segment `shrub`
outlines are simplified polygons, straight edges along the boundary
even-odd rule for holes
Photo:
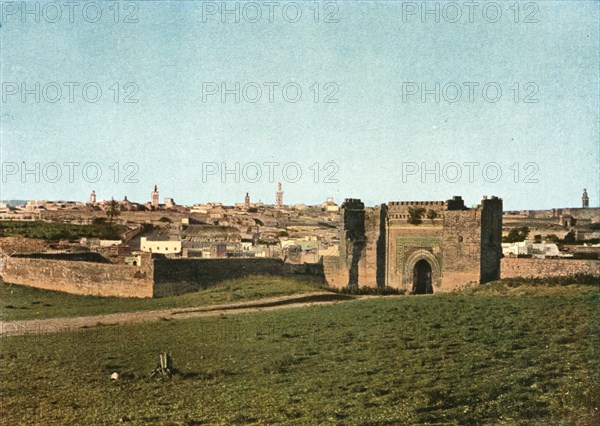
[[[409,209],[409,218],[406,220],[410,223],[414,225],[418,225],[422,223],[422,217],[425,212],[425,209],[421,207],[416,207],[410,206]]]

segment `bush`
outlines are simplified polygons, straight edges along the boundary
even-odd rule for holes
[[[416,207],[410,206],[409,209],[409,218],[406,220],[410,223],[414,225],[418,225],[422,223],[422,217],[425,213],[425,209],[421,207]]]
[[[526,226],[525,227],[515,228],[511,229],[507,237],[503,237],[503,242],[508,243],[521,242],[526,240],[531,230]]]
[[[350,286],[340,289],[332,289],[335,291],[342,294],[359,295],[402,295],[406,294],[405,290],[398,289],[389,287],[382,288],[366,287],[368,286],[359,287]]]
[[[575,232],[573,231],[569,231],[562,240],[562,243],[567,244],[575,244],[576,242]]]

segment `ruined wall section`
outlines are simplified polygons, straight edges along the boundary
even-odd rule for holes
[[[257,258],[249,258],[245,259],[154,259],[154,286],[153,297],[161,297],[182,294],[203,289],[229,279],[241,278],[247,276],[260,275],[290,276],[295,274],[281,259]],[[303,265],[295,265],[300,267]]]
[[[348,275],[348,286],[355,287],[359,285],[359,274],[361,258],[363,257],[366,246],[365,223],[365,210],[364,203],[358,199],[346,199],[342,205],[341,221],[343,226],[340,237],[340,266]]]
[[[323,269],[325,281],[328,286],[336,288],[343,288],[347,287],[349,279],[349,271],[344,267],[345,263],[342,260],[340,256],[323,256]]]
[[[380,241],[382,229],[381,230],[382,206],[374,208],[369,208],[365,210],[364,237],[363,243],[364,247],[359,260],[358,267],[358,286],[376,287],[378,285],[377,270],[378,264],[381,263],[381,255],[385,259],[384,253],[381,253],[381,247],[377,245]]]
[[[8,283],[33,287],[48,290],[60,291],[73,294],[114,297],[133,297],[140,298],[153,297],[153,280],[152,263],[149,258],[143,258],[141,266],[133,266],[122,264],[118,264],[65,260],[54,260],[35,258],[21,258],[14,257],[6,259],[1,278]]]

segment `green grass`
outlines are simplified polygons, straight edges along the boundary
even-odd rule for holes
[[[22,286],[12,285],[0,282],[0,318],[5,321],[93,315],[112,313],[187,307],[226,303],[303,293],[322,290],[318,285],[292,279],[267,276],[254,276],[224,282],[204,290],[183,295],[152,299],[98,297],[73,295],[60,292],[43,290]]]
[[[134,425],[265,424],[342,424],[371,425],[422,424],[599,425],[598,367],[600,362],[599,321],[599,290],[593,286],[522,286],[518,295],[499,283],[472,294],[459,293],[428,296],[376,298],[332,305],[243,315],[103,327],[57,334],[3,338],[0,355],[3,417],[7,425],[91,425],[114,424],[122,420]],[[148,379],[161,351],[171,351],[178,373],[170,382]],[[113,383],[108,376],[116,370],[123,378]]]
[[[79,225],[57,222],[33,221],[0,221],[0,237],[16,237],[35,238],[53,241],[63,240],[76,241],[83,237],[116,240],[120,239],[125,227],[121,225],[98,224],[86,225]]]

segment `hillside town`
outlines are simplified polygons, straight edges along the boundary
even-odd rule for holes
[[[284,204],[282,185],[278,183],[274,205],[253,201],[247,192],[243,201],[232,206],[217,203],[194,204],[190,206],[178,205],[173,198],[165,197],[160,204],[158,187],[155,185],[148,202],[141,203],[130,201],[126,197],[116,203],[114,222],[124,227],[122,238],[114,240],[83,238],[79,241],[38,242],[34,243],[22,239],[17,244],[4,238],[3,247],[10,245],[13,251],[25,253],[38,250],[41,243],[45,251],[56,253],[90,251],[106,255],[114,261],[132,262],[131,256],[143,252],[174,258],[230,258],[243,257],[282,258],[288,262],[307,263],[318,263],[323,256],[336,256],[339,249],[340,206],[330,197],[320,205]],[[574,257],[597,258],[600,253],[600,208],[590,208],[588,194],[584,189],[581,207],[543,210],[505,211],[503,215],[503,255],[509,257],[538,257],[559,258]],[[112,200],[97,200],[96,192],[91,191],[88,202],[34,200],[14,204],[0,203],[0,221],[33,221],[58,222],[81,225],[106,222]],[[518,235],[520,229],[526,229],[527,235]]]

